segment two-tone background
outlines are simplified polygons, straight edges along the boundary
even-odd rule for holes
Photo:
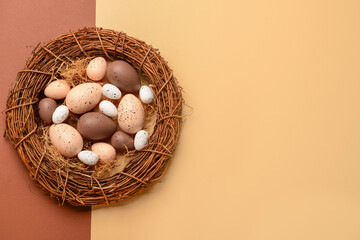
[[[162,55],[168,62],[185,91],[184,96],[193,111],[185,120],[181,138],[175,155],[162,181],[144,193],[131,200],[110,207],[78,208],[59,206],[40,191],[32,181],[12,146],[6,139],[0,138],[0,239],[75,239],[79,240],[122,239],[126,240],[179,239],[307,240],[332,239],[359,240],[360,234],[360,2],[353,0],[317,0],[289,1],[283,0],[225,1],[105,0],[53,0],[13,1],[0,0],[0,106],[4,110],[8,90],[38,42],[45,42],[69,30],[93,25],[125,32],[159,48]],[[4,131],[5,114],[1,114],[0,132]]]

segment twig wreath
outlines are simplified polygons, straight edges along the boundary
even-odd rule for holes
[[[182,122],[182,109],[183,105],[182,90],[168,65],[156,49],[142,41],[129,36],[124,33],[106,29],[92,27],[70,32],[55,38],[45,44],[38,45],[34,50],[24,69],[19,72],[15,83],[7,98],[6,121],[6,129],[5,134],[12,143],[29,172],[32,179],[38,182],[41,188],[61,204],[67,203],[77,206],[87,206],[108,204],[129,198],[139,192],[147,186],[161,178],[168,165],[169,159],[173,154],[178,141]],[[107,61],[124,60],[137,70],[138,74],[145,79],[152,88],[155,96],[155,102],[151,108],[144,108],[147,114],[155,113],[155,119],[152,126],[153,130],[147,146],[141,151],[128,152],[129,162],[123,169],[108,176],[97,175],[96,169],[84,165],[76,158],[63,158],[48,145],[48,126],[43,125],[37,113],[37,106],[44,88],[55,79],[63,79],[65,70],[75,66],[79,67],[82,61],[100,56],[104,57]],[[76,85],[83,80],[82,76],[73,79],[72,85]]]

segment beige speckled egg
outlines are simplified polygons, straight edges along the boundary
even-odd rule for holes
[[[57,80],[52,82],[45,88],[44,93],[47,97],[58,100],[60,99],[64,99],[70,90],[70,86],[69,85],[66,81],[62,80]]]
[[[145,112],[143,107],[140,101],[137,97],[132,94],[126,94],[121,100],[118,107],[118,122],[121,129],[125,132],[131,134],[133,134],[137,132],[143,128],[145,120]]]
[[[107,143],[101,142],[97,142],[99,143],[96,143],[91,146],[91,150],[98,155],[100,162],[105,162],[115,160],[116,156],[116,152],[115,148],[111,145]]]
[[[89,62],[89,63],[86,70],[87,75],[90,79],[94,81],[98,81],[104,78],[106,71],[107,64],[105,58],[101,57],[97,57],[93,59]]]
[[[79,133],[76,129],[69,125],[64,123],[59,123],[61,124],[53,124],[50,128],[49,130],[50,140],[53,146],[64,156],[69,157],[73,157],[75,156],[82,150],[83,146],[83,139]]]
[[[92,109],[100,102],[102,96],[101,85],[97,83],[84,83],[78,85],[70,90],[71,91],[67,94],[65,102],[70,111],[77,114],[81,114],[91,110]]]

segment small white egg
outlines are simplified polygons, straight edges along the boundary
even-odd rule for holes
[[[134,139],[134,143],[135,149],[139,151],[141,150],[148,144],[149,136],[148,132],[144,130],[141,130],[137,132]]]
[[[78,157],[80,161],[87,165],[93,166],[94,165],[98,162],[98,158],[99,159],[97,154],[91,151],[85,150],[82,151],[78,153]]]
[[[61,122],[65,121],[69,114],[69,110],[65,105],[61,105],[57,107],[53,113],[52,118],[53,123],[63,123]]]
[[[103,85],[102,90],[103,95],[108,98],[116,100],[121,98],[122,94],[119,88],[118,89],[115,85],[107,83],[108,84]]]
[[[109,117],[116,117],[118,112],[116,106],[111,102],[107,100],[104,100],[100,102],[99,107],[100,111],[104,114]]]
[[[140,98],[143,103],[148,104],[152,102],[153,102],[154,98],[154,95],[150,87],[149,87],[145,85],[140,88],[139,93]]]

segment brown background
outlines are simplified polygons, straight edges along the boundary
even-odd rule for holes
[[[0,239],[63,239],[90,239],[90,227],[91,217],[90,208],[82,209],[76,209],[66,206],[60,207],[43,193],[39,189],[30,179],[29,175],[13,147],[6,139],[0,137],[0,149],[1,153],[0,164]],[[95,0],[86,1],[82,0],[73,1],[69,0],[56,1],[42,0],[31,1],[9,0],[0,0],[0,85],[0,102],[1,110],[5,109],[5,103],[9,88],[16,78],[16,73],[23,68],[26,60],[30,55],[32,50],[40,41],[44,42],[71,29],[95,25]],[[0,125],[1,136],[4,131],[4,124]],[[3,123],[6,115],[2,114],[0,120]]]

